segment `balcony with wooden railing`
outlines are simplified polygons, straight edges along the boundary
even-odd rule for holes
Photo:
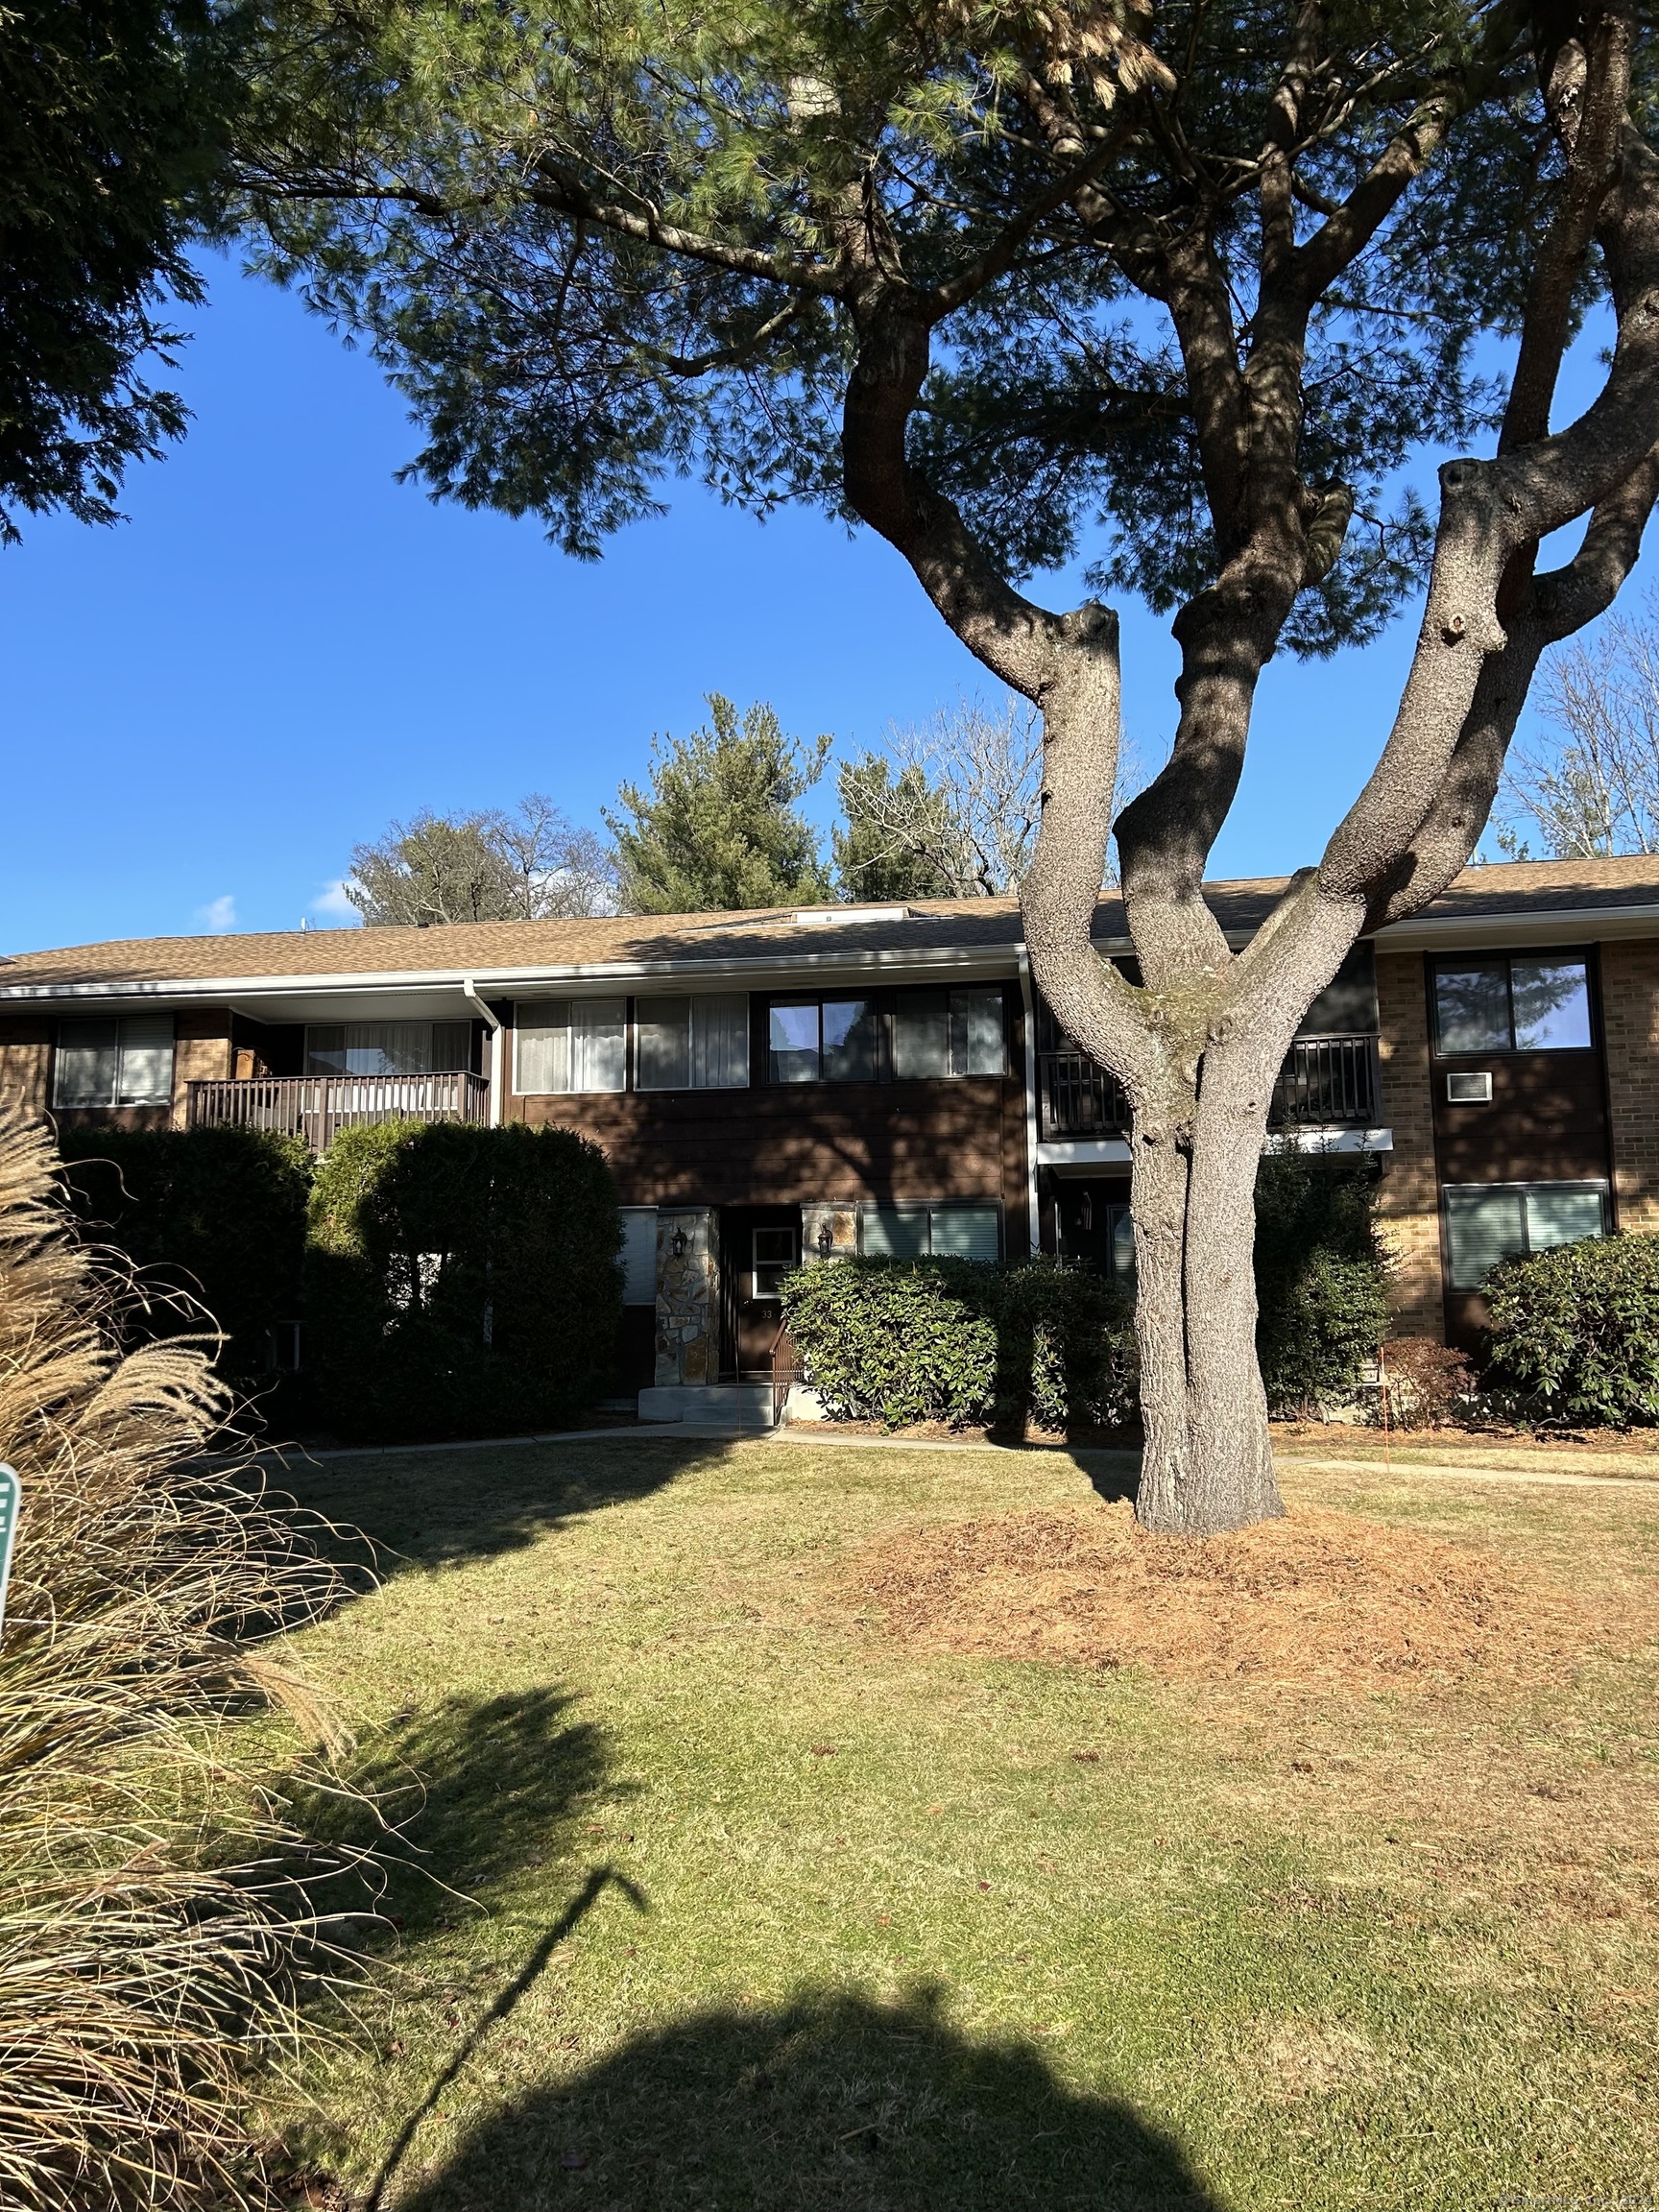
[[[325,1152],[341,1129],[397,1121],[487,1123],[491,1088],[486,1077],[456,1070],[382,1076],[329,1075],[293,1078],[262,1077],[194,1081],[188,1085],[188,1126],[232,1126],[301,1136],[317,1153]]]
[[[1380,1096],[1377,1038],[1369,1033],[1297,1038],[1293,1043],[1275,1086],[1268,1123],[1274,1130],[1365,1127],[1377,1121]],[[1127,1137],[1130,1126],[1129,1105],[1117,1079],[1083,1051],[1070,1047],[1039,1054],[1039,1097],[1043,1140],[1096,1140]]]

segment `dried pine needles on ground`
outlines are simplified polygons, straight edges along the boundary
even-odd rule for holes
[[[127,1290],[77,1241],[54,1186],[55,1156],[45,1134],[13,1115],[0,1117],[0,1454],[20,1475],[24,1503],[0,1656],[0,2203],[57,2212],[262,2204],[269,2190],[239,2116],[244,2070],[301,2032],[296,1999],[340,1958],[322,1938],[318,1883],[329,1869],[296,1832],[283,1797],[232,1764],[229,1723],[262,1704],[282,1704],[314,1741],[321,1719],[298,1677],[255,1648],[272,1631],[319,1617],[343,1592],[293,1516],[201,1460],[228,1407],[203,1355],[177,1342],[121,1354],[115,1334]]]
[[[1141,1667],[1171,1681],[1247,1682],[1318,1691],[1437,1688],[1471,1676],[1545,1677],[1609,1645],[1616,1628],[1593,1600],[1559,1589],[1525,1569],[1411,1530],[1337,1513],[1301,1509],[1285,1519],[1198,1544],[1139,1532],[1127,1505],[1066,1513],[1025,1513],[937,1525],[887,1539],[854,1565],[850,1594],[906,1644],[966,1653]],[[1653,1635],[1657,1623],[1624,1621],[1623,1635]]]

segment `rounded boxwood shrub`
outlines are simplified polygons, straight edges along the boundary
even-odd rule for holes
[[[272,1365],[274,1327],[299,1319],[312,1155],[300,1138],[234,1126],[161,1132],[74,1126],[59,1133],[63,1180],[71,1205],[92,1238],[115,1246],[144,1272],[151,1301],[128,1313],[128,1334],[153,1338],[203,1331],[202,1308],[226,1334],[217,1364],[234,1382],[257,1377]]]
[[[1583,1241],[1504,1262],[1488,1274],[1484,1286],[1489,1308],[1489,1384],[1513,1394],[1520,1409],[1548,1420],[1578,1426],[1647,1426],[1659,1422],[1659,1236],[1626,1235]]]
[[[614,1188],[600,1148],[567,1129],[401,1123],[343,1131],[316,1173],[306,1265],[307,1364],[321,1418],[341,1433],[389,1439],[519,1431],[560,1423],[603,1393],[611,1381],[621,1314],[621,1226]]]
[[[1087,1271],[1041,1260],[1009,1267],[959,1260],[846,1260],[805,1266],[783,1284],[784,1313],[806,1378],[832,1418],[878,1419],[890,1429],[928,1420],[958,1426],[984,1421],[1031,1421],[1057,1431],[1076,1422],[1115,1425],[1132,1412],[1134,1398],[1133,1327],[1130,1307],[1106,1282]]]

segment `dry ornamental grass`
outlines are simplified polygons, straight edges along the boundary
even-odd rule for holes
[[[1202,1544],[1141,1533],[1126,1504],[1071,1513],[1023,1513],[932,1526],[884,1542],[855,1565],[851,1593],[906,1644],[962,1653],[1142,1667],[1166,1679],[1365,1691],[1443,1685],[1475,1672],[1539,1678],[1563,1670],[1608,1642],[1613,1626],[1589,1599],[1558,1589],[1527,1571],[1402,1527],[1312,1509]]]
[[[313,1885],[327,1870],[296,1832],[284,1798],[228,1758],[229,1723],[268,1702],[285,1705],[312,1740],[326,1726],[301,1678],[257,1648],[274,1629],[318,1619],[343,1588],[293,1515],[201,1462],[204,1446],[222,1438],[227,1398],[199,1349],[172,1342],[122,1354],[115,1337],[124,1300],[137,1296],[76,1240],[54,1185],[56,1159],[44,1131],[0,1116],[0,1453],[22,1479],[20,1532],[0,1654],[0,2204],[59,2212],[265,2203],[269,2192],[239,2116],[244,2068],[301,2032],[295,1999],[305,1978],[330,1972]]]

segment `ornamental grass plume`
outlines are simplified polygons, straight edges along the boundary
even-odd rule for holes
[[[0,1654],[0,2202],[16,2212],[266,2205],[272,2193],[245,2119],[249,2075],[310,2032],[301,2004],[347,1964],[320,1915],[318,1881],[345,1870],[299,1834],[281,1788],[252,1770],[247,1715],[282,1706],[311,1742],[329,1730],[297,1672],[260,1646],[328,1608],[346,1590],[301,1523],[237,1469],[207,1465],[204,1448],[225,1443],[228,1400],[200,1350],[176,1340],[123,1353],[117,1329],[140,1288],[78,1239],[56,1185],[57,1159],[45,1131],[0,1112],[0,1454],[20,1476],[23,1506]],[[325,1759],[306,1755],[295,1774],[331,1783]]]

